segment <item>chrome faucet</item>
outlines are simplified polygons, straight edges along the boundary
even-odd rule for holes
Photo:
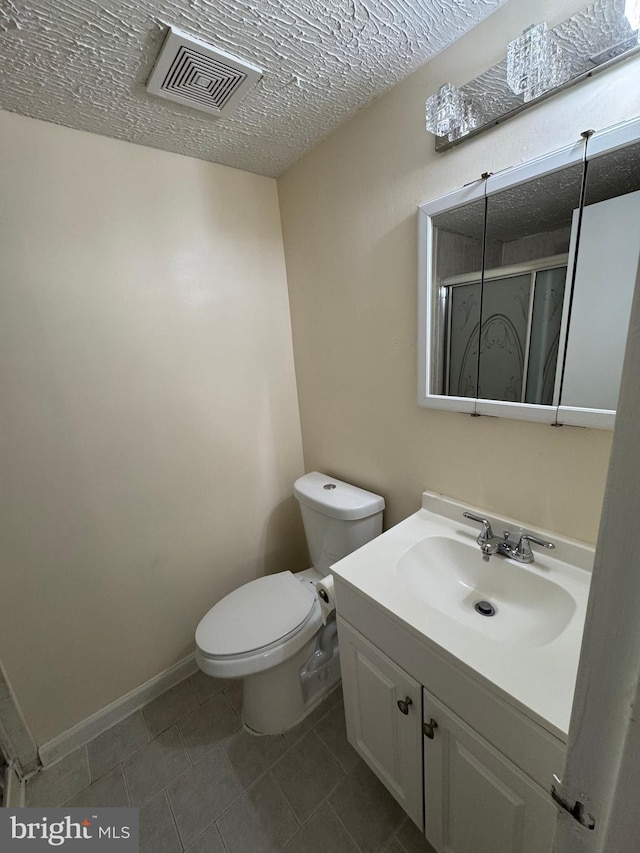
[[[529,564],[534,562],[534,555],[530,543],[536,544],[547,549],[555,549],[555,544],[543,540],[531,534],[521,533],[517,543],[512,542],[510,531],[504,531],[502,539],[494,535],[489,521],[472,513],[465,511],[462,516],[482,524],[481,531],[476,540],[481,549],[483,560],[488,561],[493,554],[497,553],[520,562]]]

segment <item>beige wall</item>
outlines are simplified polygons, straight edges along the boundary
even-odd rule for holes
[[[288,171],[279,183],[306,468],[318,468],[378,491],[387,497],[387,524],[396,522],[418,508],[421,491],[426,488],[577,538],[595,541],[611,439],[608,432],[566,427],[559,428],[492,418],[431,411],[417,407],[416,350],[417,204],[478,178],[485,171],[496,171],[572,142],[586,128],[602,128],[640,113],[639,60],[627,62],[532,109],[447,153],[435,154],[433,137],[424,132],[424,100],[446,81],[462,84],[503,58],[507,42],[532,22],[545,19],[552,25],[585,4],[513,0],[476,29],[350,121]]]
[[[282,242],[275,181],[243,172],[39,122],[0,112],[0,335],[2,531],[0,658],[38,743],[45,742],[191,653],[195,626],[202,615],[223,594],[266,571],[302,566],[306,559],[298,509],[291,496],[292,482],[303,470]]]

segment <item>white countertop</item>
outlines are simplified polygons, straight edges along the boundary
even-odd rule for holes
[[[555,735],[566,741],[569,724],[593,560],[593,548],[550,532],[533,530],[513,519],[499,518],[476,508],[425,491],[422,509],[334,565],[331,570],[335,577],[408,629],[418,638],[433,645],[475,672],[508,701],[518,706]],[[524,566],[497,554],[490,559],[512,563],[515,571],[530,571],[549,579],[565,589],[575,602],[575,612],[567,627],[547,644],[534,646],[499,641],[477,630],[445,614],[414,594],[398,573],[397,562],[407,550],[427,536],[446,536],[470,544],[479,549],[476,543],[479,527],[461,516],[466,509],[490,519],[495,532],[524,530],[554,542],[557,550],[542,552],[534,546],[535,563]],[[340,613],[339,594],[337,608]]]

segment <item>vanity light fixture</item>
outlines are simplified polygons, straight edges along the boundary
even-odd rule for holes
[[[550,28],[543,22],[533,24],[508,43],[505,56],[496,64],[473,79],[457,87],[447,83],[426,101],[426,130],[435,135],[435,151],[444,151],[493,127],[569,87],[589,79],[617,62],[640,55],[640,0],[592,0],[582,10]]]
[[[432,133],[439,137],[445,137],[451,141],[468,133],[478,125],[478,116],[475,107],[470,98],[466,97],[452,84],[446,83],[439,88],[438,92],[427,99],[425,106],[427,131]]]
[[[521,36],[510,42],[507,49],[507,82],[513,93],[524,96],[524,101],[528,102],[566,82],[569,76],[563,52],[554,37],[549,31],[546,23],[542,22],[531,26],[524,30]]]

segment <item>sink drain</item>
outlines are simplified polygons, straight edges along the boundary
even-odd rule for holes
[[[496,611],[495,607],[489,602],[485,600],[480,600],[475,605],[475,609],[480,615],[488,617],[495,615]]]

